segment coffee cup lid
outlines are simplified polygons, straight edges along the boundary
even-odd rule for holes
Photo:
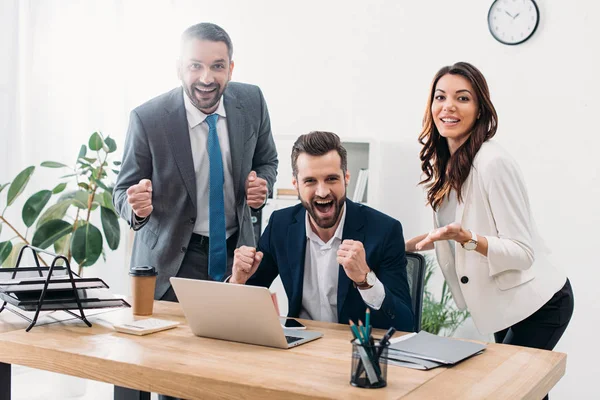
[[[137,266],[135,267],[130,268],[129,275],[132,276],[155,276],[158,274],[154,266]]]

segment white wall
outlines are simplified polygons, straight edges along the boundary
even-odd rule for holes
[[[600,186],[595,150],[600,146],[600,135],[594,115],[600,107],[600,84],[597,77],[600,28],[593,18],[600,13],[600,3],[582,0],[564,2],[540,0],[541,22],[532,40],[515,47],[499,45],[487,31],[486,18],[491,1],[364,1],[354,0],[286,2],[278,1],[172,1],[32,2],[24,18],[35,19],[38,29],[20,37],[32,52],[24,55],[26,62],[19,70],[28,94],[21,111],[40,113],[41,118],[0,134],[0,146],[10,141],[25,161],[33,162],[22,147],[34,145],[45,150],[66,148],[70,157],[79,144],[69,142],[76,137],[86,138],[94,128],[113,134],[122,148],[128,111],[140,102],[176,84],[172,63],[177,32],[198,21],[214,21],[228,30],[234,42],[235,80],[260,84],[269,105],[274,134],[297,135],[316,129],[338,132],[344,139],[374,137],[382,151],[379,159],[378,202],[371,202],[403,222],[407,238],[430,229],[431,215],[423,205],[421,189],[416,187],[419,171],[416,142],[430,82],[437,68],[460,60],[471,61],[486,74],[500,119],[497,138],[518,160],[525,175],[535,216],[549,246],[554,249],[554,261],[566,269],[575,290],[576,308],[573,320],[557,349],[568,353],[567,374],[552,393],[554,399],[589,398],[595,391],[594,379],[600,371],[595,361],[600,355],[595,340],[599,324],[597,247],[600,216],[597,208]],[[106,267],[96,269],[118,288],[125,288],[125,266],[117,252]],[[12,58],[3,57],[1,71],[11,73]],[[19,138],[42,134],[34,143]],[[280,154],[281,163],[288,163],[289,154]],[[19,169],[9,164],[10,176]],[[3,163],[0,180],[6,180]],[[122,19],[110,19],[113,12]]]

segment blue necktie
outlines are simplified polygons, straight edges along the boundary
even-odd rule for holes
[[[222,281],[226,271],[227,261],[226,226],[224,204],[224,171],[221,151],[218,138],[216,126],[218,114],[212,114],[206,117],[206,121],[209,127],[209,133],[207,143],[207,149],[210,163],[209,176],[209,266],[208,271],[210,276],[216,281]]]

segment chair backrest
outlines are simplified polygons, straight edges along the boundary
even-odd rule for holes
[[[421,330],[421,322],[423,301],[424,281],[426,266],[425,259],[421,254],[406,252],[407,264],[407,275],[412,303],[412,309],[414,316],[414,328],[417,333]]]

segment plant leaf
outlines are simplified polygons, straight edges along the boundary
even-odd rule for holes
[[[29,166],[19,173],[10,186],[8,192],[7,202],[7,206],[10,206],[15,200],[22,192],[25,188],[31,176],[35,169],[35,166]]]
[[[60,179],[65,178],[71,177],[79,175],[78,173],[72,173],[74,174],[69,174],[61,176]]]
[[[16,266],[16,262],[19,254],[21,250],[25,245],[25,243],[21,242],[16,243],[18,244],[13,245],[12,250],[9,256],[4,261],[2,264],[3,267],[7,267],[11,268]]]
[[[54,244],[54,249],[55,253],[60,255],[64,255],[66,256],[68,252],[71,238],[71,234],[68,234],[57,240]]]
[[[88,205],[88,203],[89,193],[85,190],[78,190],[74,195],[72,198],[72,204],[76,207],[82,209],[87,209]]]
[[[61,183],[56,186],[55,187],[52,191],[53,194],[58,194],[60,193],[66,188],[67,184],[68,183]]]
[[[95,179],[94,180],[94,181],[97,185],[99,187],[106,191],[109,191],[109,189],[101,180]]]
[[[78,228],[77,229],[72,236],[71,245],[72,255],[79,265],[83,267],[93,265],[98,259],[102,251],[102,235],[99,229],[90,223],[86,223]]]
[[[38,229],[45,223],[50,220],[62,220],[72,203],[71,198],[66,200],[60,200],[55,204],[47,208],[42,214],[38,220],[36,227]]]
[[[72,224],[62,220],[53,219],[46,222],[37,229],[32,239],[32,245],[40,248],[45,249],[57,241],[57,240],[70,233],[72,229]]]
[[[78,182],[78,186],[87,191],[89,190],[89,186],[88,184],[84,182],[80,182],[79,184]]]
[[[105,207],[101,207],[101,220],[105,238],[108,245],[111,250],[115,250],[118,248],[120,241],[120,229],[118,217],[115,212],[110,209]]]
[[[85,156],[87,152],[87,147],[84,145],[82,145],[79,152],[78,157],[78,159],[84,157],[86,157]]]
[[[97,160],[96,158],[82,157],[81,159],[85,160],[87,163],[92,164]]]
[[[11,183],[9,182],[10,183],[0,184],[0,192],[2,192],[4,188],[8,186]]]
[[[41,163],[40,166],[50,168],[64,168],[62,167],[70,168],[66,165],[58,162],[53,161],[45,161]]]
[[[102,139],[102,138],[98,132],[95,132],[90,136],[88,145],[90,149],[90,150],[95,151],[102,149],[104,143]]]
[[[107,154],[108,153],[112,153],[116,151],[117,147],[117,145],[114,139],[110,138],[110,136],[108,136],[104,141],[106,144],[108,148]]]
[[[121,164],[121,161],[113,161],[113,165],[118,166],[122,165]]]
[[[105,191],[101,193],[102,200],[102,206],[108,208],[115,212],[113,201],[112,191]]]
[[[2,264],[9,256],[13,248],[12,242],[9,240],[10,241],[0,242],[0,264]]]
[[[52,195],[52,191],[48,190],[43,190],[36,193],[29,198],[25,203],[23,207],[22,214],[22,218],[24,223],[28,228],[31,227],[45,206],[46,206]]]

